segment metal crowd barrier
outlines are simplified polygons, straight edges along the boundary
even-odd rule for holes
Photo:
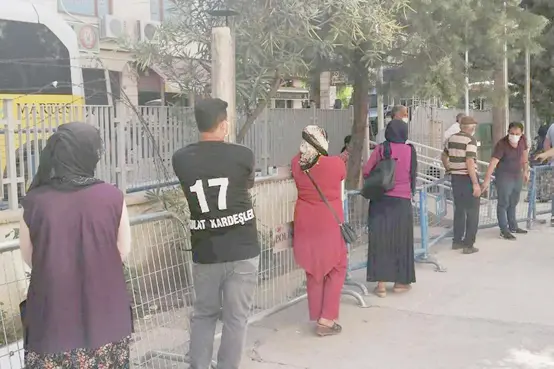
[[[554,193],[553,191],[554,167],[547,165],[542,165],[531,168],[529,191],[526,201],[528,201],[527,228],[531,229],[535,223],[546,223],[546,221],[536,219],[538,215],[552,214],[552,198]]]
[[[124,267],[128,288],[132,298],[135,327],[131,349],[132,368],[173,368],[176,362],[187,362],[189,335],[189,318],[194,297],[191,269],[191,259],[188,229],[168,211],[135,216],[131,219],[133,240],[132,251]],[[262,248],[258,283],[250,322],[257,321],[305,298],[305,272],[295,264],[289,234],[293,219],[296,189],[292,179],[257,180],[252,192],[258,220],[258,231]],[[28,270],[22,262],[17,239],[0,243],[0,369],[23,369],[22,336],[18,305],[25,295],[28,283]]]
[[[454,208],[452,186],[449,175],[444,177],[423,185],[418,190],[416,205],[418,209],[422,251],[420,258],[426,259],[432,263],[433,259],[428,258],[428,250],[435,245],[445,239],[452,237]],[[481,203],[479,213],[479,230],[498,226],[496,211],[498,202],[494,178],[488,190],[481,198]],[[526,222],[528,229],[532,212],[536,207],[533,192],[538,177],[532,169],[530,183],[522,190],[520,200],[516,209],[516,217],[518,222]],[[541,204],[538,214],[543,214],[550,211],[550,206],[546,211],[546,206]],[[438,271],[442,268],[437,262]],[[538,172],[546,170],[539,167]],[[544,178],[549,177],[544,174]]]
[[[414,231],[414,253],[416,262],[434,265],[438,271],[445,271],[445,268],[428,252],[431,245],[429,223],[440,220],[444,211],[445,204],[437,195],[429,196],[430,190],[437,186],[441,182],[437,181],[427,185],[419,186],[413,199]],[[365,296],[368,292],[366,286],[351,279],[350,272],[367,268],[368,224],[367,226],[368,212],[370,202],[361,196],[359,191],[347,191],[344,208],[345,208],[345,219],[357,232],[359,237],[355,244],[349,246],[349,265],[346,285],[358,287]],[[434,211],[429,210],[429,203],[433,201],[436,207]]]

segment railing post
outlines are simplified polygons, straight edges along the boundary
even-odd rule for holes
[[[531,229],[533,220],[534,220],[536,215],[535,211],[536,201],[536,175],[537,167],[531,168],[530,177],[530,184],[528,196],[528,205],[527,224],[527,229]]]
[[[419,194],[420,227],[421,235],[421,244],[423,251],[423,256],[426,258],[428,255],[429,242],[428,235],[428,226],[427,195],[426,189],[425,185],[422,189],[418,190]]]
[[[269,107],[264,108],[264,114],[262,128],[263,132],[262,145],[262,152],[263,162],[262,175],[268,175],[269,167],[269,111]]]
[[[2,181],[2,185],[7,184],[8,188],[8,205],[10,210],[14,210],[18,209],[18,185],[16,159],[16,153],[15,130],[17,126],[16,119],[14,115],[14,103],[12,99],[3,100],[3,108],[4,130],[6,165],[7,178]]]
[[[127,140],[125,127],[126,125],[126,121],[124,118],[123,110],[123,106],[119,106],[115,115],[114,123],[116,131],[116,152],[117,158],[116,183],[118,188],[125,193],[127,189],[127,171],[126,148],[126,144]]]

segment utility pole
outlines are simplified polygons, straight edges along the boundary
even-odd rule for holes
[[[532,135],[531,130],[531,87],[530,64],[530,52],[528,46],[525,51],[525,112],[525,133],[527,141],[528,147],[531,147],[531,139]]]
[[[469,117],[470,112],[469,91],[469,52],[467,48],[466,47],[465,56],[465,105],[464,114]]]

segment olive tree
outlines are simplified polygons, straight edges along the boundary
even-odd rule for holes
[[[229,8],[237,12],[237,15],[227,20],[232,30],[235,44],[236,60],[237,111],[245,118],[238,125],[237,141],[241,142],[256,119],[275,95],[286,78],[303,77],[308,73],[311,62],[310,56],[317,52],[325,55],[330,47],[318,37],[317,33],[320,10],[308,2],[300,0],[230,0],[223,4],[218,0],[174,0],[174,6],[171,11],[171,17],[161,26],[155,42],[140,43],[136,48],[137,57],[143,65],[156,64],[162,67],[180,86],[183,91],[192,91],[199,94],[209,94],[209,88],[211,61],[211,28],[227,21],[209,15],[210,11]]]

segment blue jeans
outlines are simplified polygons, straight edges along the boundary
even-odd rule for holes
[[[502,178],[496,178],[495,185],[498,193],[497,216],[499,227],[502,231],[515,231],[518,227],[516,216],[516,208],[519,201],[523,183],[523,177],[515,178]]]

